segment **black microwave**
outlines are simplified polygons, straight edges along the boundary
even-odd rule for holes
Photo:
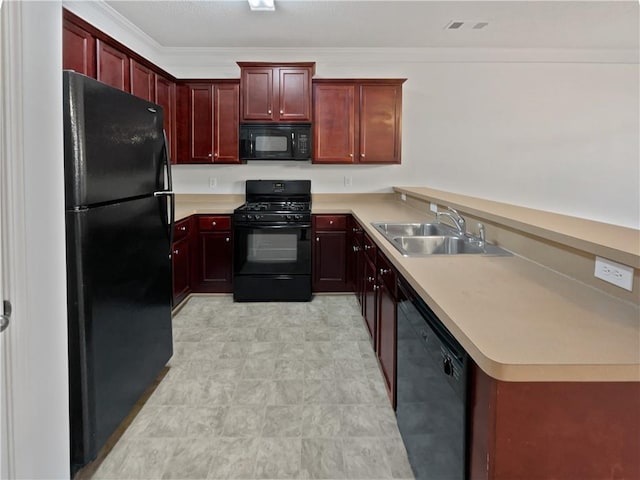
[[[240,156],[242,160],[288,160],[303,161],[311,159],[312,139],[311,124],[240,124]]]

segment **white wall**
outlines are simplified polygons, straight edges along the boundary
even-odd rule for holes
[[[10,238],[20,236],[9,248],[21,258],[13,260],[24,268],[13,272],[11,290],[14,309],[11,327],[13,372],[18,374],[12,379],[14,454],[16,478],[33,479],[60,479],[69,477],[69,452],[67,338],[65,261],[62,102],[62,56],[61,3],[56,1],[41,2],[5,2],[2,7],[4,16],[8,8],[15,13],[10,45],[13,68],[21,70],[21,88],[13,92],[22,111],[22,120],[16,125],[11,141],[19,145],[17,150],[24,153],[19,163],[23,171],[23,177],[11,166],[8,170],[17,197],[12,216],[21,216],[14,224],[19,229],[9,233]]]
[[[634,50],[420,49],[162,49],[159,65],[179,78],[239,78],[238,60],[295,61],[317,61],[317,77],[407,77],[403,92],[403,145],[401,166],[323,166],[294,164],[226,166],[177,165],[174,169],[175,191],[183,193],[242,193],[245,178],[310,178],[315,192],[368,192],[389,191],[392,185],[421,185],[640,229],[640,204],[638,50]],[[126,32],[112,22],[103,23],[117,39]],[[352,187],[344,187],[344,176],[353,177]],[[216,178],[217,188],[209,188],[209,177]],[[130,48],[138,49],[137,39],[131,39]]]

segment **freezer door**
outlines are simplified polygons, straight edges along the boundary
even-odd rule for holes
[[[166,217],[166,198],[147,197],[140,199],[66,213],[68,281],[68,321],[70,377],[71,465],[74,470],[94,459],[99,450],[161,371],[172,355],[170,250]]]
[[[164,189],[164,157],[163,112],[161,107],[75,72],[65,71],[63,75],[65,172],[66,208],[99,204],[150,194]]]

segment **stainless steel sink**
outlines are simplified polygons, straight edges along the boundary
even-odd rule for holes
[[[450,255],[468,254],[502,256],[509,256],[511,253],[495,245],[482,241],[478,238],[467,234],[461,235],[449,226],[438,223],[395,223],[375,222],[371,225],[378,230],[403,256],[411,256]]]
[[[392,238],[392,242],[403,254],[410,255],[428,255],[441,254],[445,255],[460,254],[480,254],[485,253],[484,249],[477,244],[471,242],[465,238],[450,236],[401,236]]]
[[[423,236],[446,235],[454,235],[455,231],[451,228],[445,225],[437,223],[379,223],[371,223],[375,228],[388,238],[399,236]]]

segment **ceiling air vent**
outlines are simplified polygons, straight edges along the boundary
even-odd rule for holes
[[[446,29],[460,29],[464,24],[464,22],[456,21],[451,21],[446,27]]]
[[[485,21],[451,21],[443,28],[451,30],[478,30],[483,29],[488,26],[489,23]]]

